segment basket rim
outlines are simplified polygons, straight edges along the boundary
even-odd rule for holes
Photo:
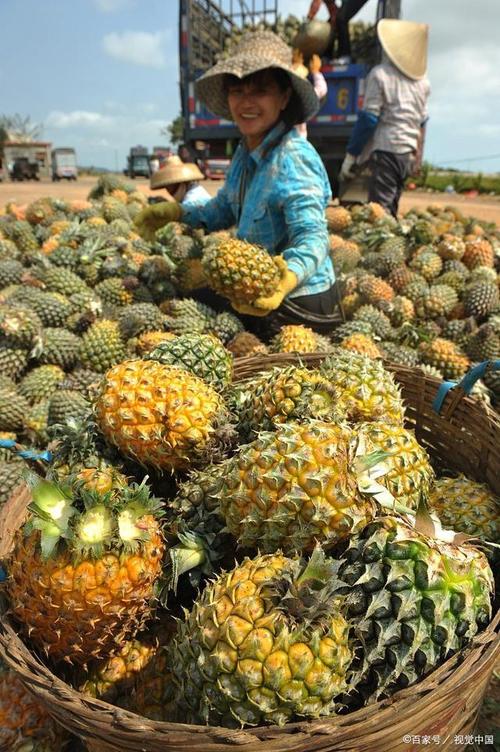
[[[384,719],[397,719],[401,713],[428,697],[433,691],[456,689],[470,683],[472,673],[478,675],[484,667],[493,663],[500,654],[500,610],[492,619],[486,629],[476,635],[468,646],[455,654],[417,683],[397,692],[389,698],[375,702],[345,715],[326,716],[317,719],[292,721],[281,727],[273,725],[252,727],[238,730],[215,726],[208,726],[152,720],[122,709],[104,701],[86,696],[58,677],[22,640],[8,616],[8,605],[0,600],[0,655],[17,673],[22,682],[36,694],[59,721],[58,713],[54,708],[55,702],[59,712],[65,716],[67,727],[73,732],[89,736],[93,726],[80,727],[77,722],[84,709],[107,720],[115,733],[149,732],[159,734],[163,738],[172,734],[184,739],[187,734],[209,736],[212,742],[222,743],[226,746],[267,740],[292,733],[297,740],[303,734],[310,738],[347,730],[376,717],[378,724]],[[296,354],[292,353],[249,357],[235,359],[235,381],[244,378],[247,370],[257,373],[277,365],[302,363],[307,367],[321,362],[329,354],[319,353]],[[441,381],[417,369],[401,365],[384,363],[385,367],[397,376],[398,372],[410,376],[417,371],[419,379],[437,390]],[[500,432],[500,416],[490,410],[489,418]],[[26,495],[26,487],[19,486],[11,498]],[[467,396],[462,396],[463,402],[477,408],[476,401]]]

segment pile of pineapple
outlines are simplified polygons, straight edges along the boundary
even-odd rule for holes
[[[375,357],[382,357],[400,364],[421,367],[428,373],[442,379],[459,380],[474,363],[500,358],[500,230],[493,224],[465,217],[454,207],[429,206],[426,210],[410,210],[399,222],[387,214],[376,203],[351,208],[331,207],[327,209],[332,256],[342,290],[342,303],[348,322],[333,333],[336,342]],[[489,370],[474,392],[489,404],[500,405],[500,371]]]
[[[498,500],[486,485],[438,469],[405,423],[405,409],[396,381],[383,365],[380,350],[395,339],[371,328],[387,318],[388,328],[420,336],[420,326],[391,323],[389,308],[380,305],[372,287],[390,284],[361,266],[361,241],[343,240],[344,256],[356,250],[357,262],[346,274],[344,304],[358,300],[369,316],[349,322],[335,343],[303,327],[286,327],[267,345],[245,330],[237,315],[217,312],[187,296],[197,277],[235,302],[255,299],[273,287],[279,270],[270,256],[226,234],[202,235],[174,222],[158,232],[153,244],[137,237],[131,220],[144,204],[141,194],[109,177],[101,179],[86,203],[41,199],[23,210],[9,205],[0,222],[0,502],[5,502],[22,479],[33,487],[29,514],[3,567],[7,576],[1,588],[21,637],[57,675],[83,693],[152,719],[218,725],[232,728],[328,716],[373,702],[421,679],[474,637],[491,620],[493,587],[489,548],[477,542],[498,540]],[[38,749],[62,749],[67,741],[14,690],[19,722],[6,728],[16,751],[30,738]],[[312,370],[297,362],[258,373],[244,381],[233,381],[233,358],[247,353],[325,351],[321,366]],[[50,441],[52,459],[43,472],[19,452],[21,442],[40,454]],[[372,218],[348,218],[360,234],[387,233],[387,221]],[[9,688],[14,679],[0,675],[0,711],[9,714]],[[410,244],[417,220],[408,219],[405,234],[391,227],[391,236]],[[419,255],[412,252],[407,269],[412,274]],[[360,335],[378,351],[365,354]]]

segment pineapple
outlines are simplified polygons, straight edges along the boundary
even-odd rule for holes
[[[51,717],[46,710],[25,687],[18,675],[0,662],[0,749],[6,752],[63,752],[67,747],[67,734]]]
[[[372,521],[350,541],[349,548],[342,554],[339,576],[346,584],[347,614],[351,620],[353,648],[358,644],[358,666],[350,678],[350,694],[355,703],[375,701],[417,681],[443,662],[453,653],[465,646],[476,633],[487,625],[491,614],[490,594],[493,588],[492,574],[484,554],[470,545],[458,545],[446,535],[430,537],[396,516],[385,516]]]
[[[84,292],[88,289],[86,283],[75,273],[65,267],[48,266],[47,268],[41,269],[36,273],[36,279],[43,283],[47,292],[57,293],[68,296],[80,292]]]
[[[499,288],[494,282],[485,280],[483,281],[477,281],[466,286],[463,295],[463,303],[465,312],[467,316],[472,316],[481,321],[485,318],[498,307],[500,301]]]
[[[336,394],[326,378],[317,371],[310,371],[299,366],[291,365],[285,368],[275,368],[256,375],[233,386],[228,393],[228,400],[238,419],[238,429],[243,440],[250,438],[254,432],[261,430],[272,430],[278,425],[291,420],[302,420],[310,417],[328,419],[336,416]]]
[[[352,224],[352,218],[350,212],[343,207],[337,206],[328,206],[325,211],[325,214],[329,233],[340,233],[347,229]]]
[[[465,251],[462,260],[469,270],[475,269],[476,267],[481,266],[494,267],[494,253],[491,243],[486,239],[479,237],[474,237],[474,238],[466,240]]]
[[[406,345],[396,343],[389,341],[384,341],[380,343],[383,350],[384,358],[394,363],[396,363],[411,367],[417,365],[419,360],[417,351],[413,348]]]
[[[210,327],[210,332],[220,339],[223,344],[225,345],[238,334],[244,331],[244,327],[239,318],[229,311],[223,311],[217,315],[212,327]]]
[[[18,431],[22,430],[25,415],[29,408],[28,403],[23,396],[14,389],[5,388],[0,386],[0,431]]]
[[[386,312],[392,326],[397,327],[401,326],[403,323],[411,321],[415,318],[415,307],[413,302],[408,298],[403,295],[396,295],[387,308]]]
[[[119,326],[117,322],[104,319],[93,323],[83,335],[80,342],[79,353],[79,361],[83,367],[96,372],[103,373],[109,368],[125,359],[126,355],[126,349],[122,338],[119,331]]]
[[[58,388],[65,377],[65,373],[59,366],[51,365],[42,365],[31,370],[21,381],[18,388],[20,394],[24,396],[32,405],[51,396]]]
[[[228,298],[234,303],[251,303],[260,297],[267,297],[275,292],[282,276],[281,266],[265,249],[242,240],[224,237],[208,244],[202,258],[203,267],[210,285],[216,292]]]
[[[127,340],[133,337],[137,337],[146,332],[155,331],[164,329],[167,322],[167,318],[156,305],[146,302],[125,306],[118,316],[118,327],[119,333],[123,340]]]
[[[462,238],[453,234],[445,233],[442,236],[437,246],[437,251],[442,259],[455,259],[460,260],[464,255],[466,248],[465,244]]]
[[[448,527],[474,537],[478,537],[493,542],[500,542],[500,529],[498,524],[500,509],[500,500],[490,490],[487,485],[470,479],[460,473],[457,477],[442,477],[436,480],[429,493],[428,502],[430,509],[436,512],[443,524]]]
[[[445,379],[458,379],[463,376],[470,366],[470,361],[454,343],[438,336],[437,338],[430,342],[423,342],[418,346],[419,353],[422,363],[427,364],[436,368],[442,373]]]
[[[424,319],[430,318],[447,317],[458,303],[458,298],[457,294],[453,288],[445,284],[432,284],[416,302],[415,309],[417,316]]]
[[[372,305],[362,305],[354,314],[353,319],[356,321],[363,321],[369,323],[373,334],[380,339],[394,339],[394,331],[388,316],[382,311]]]
[[[16,243],[17,247],[24,255],[28,255],[32,252],[38,250],[38,243],[32,227],[28,221],[23,220],[19,220],[9,225],[9,239]]]
[[[365,355],[370,358],[374,359],[383,357],[382,352],[375,343],[371,336],[361,333],[355,333],[343,339],[339,344],[341,348],[360,354]]]
[[[84,419],[89,415],[91,408],[90,402],[78,391],[66,389],[59,389],[49,398],[47,417],[47,426],[65,424],[72,420],[80,420]]]
[[[416,253],[415,253],[409,263],[411,269],[412,269],[421,275],[428,282],[439,276],[443,267],[443,260],[437,253],[432,250],[427,250],[427,246],[425,246]]]
[[[422,496],[427,497],[434,475],[426,450],[420,445],[411,431],[401,426],[394,426],[381,421],[373,421],[355,425],[354,430],[355,434],[362,438],[366,451],[371,452],[379,449],[385,453],[384,464],[387,470],[379,481],[385,487],[395,499],[408,509],[416,510]]]
[[[5,337],[6,340],[17,346],[28,349],[32,346],[37,336],[39,335],[42,328],[42,324],[40,319],[35,312],[28,307],[19,305],[14,306],[0,305],[0,336]]]
[[[338,350],[322,362],[320,371],[328,380],[337,393],[337,407],[340,413],[346,420],[363,421],[383,421],[395,425],[403,425],[405,413],[400,391],[391,373],[385,369],[379,361],[375,361],[363,355]]]
[[[184,368],[213,386],[217,391],[221,391],[230,384],[232,377],[232,356],[224,347],[218,338],[212,335],[195,333],[178,336],[171,340],[161,343],[147,355],[144,359],[156,361],[165,365],[176,365]]]
[[[232,353],[235,358],[249,356],[265,354],[268,352],[268,348],[260,339],[250,332],[244,331],[237,334],[227,345],[227,349]]]
[[[276,554],[247,559],[208,585],[178,628],[170,653],[171,670],[177,687],[177,698],[184,720],[233,727],[266,723],[282,725],[295,717],[312,718],[334,713],[337,707],[334,698],[346,688],[346,673],[352,659],[348,641],[348,627],[335,598],[331,596],[334,568],[318,550],[308,564]]]
[[[25,270],[21,262],[14,258],[10,259],[0,260],[0,290],[10,285],[20,283]]]
[[[206,333],[214,328],[217,315],[210,307],[191,298],[180,298],[166,301],[160,305],[160,310],[166,314],[166,325],[168,329],[177,334],[192,333],[197,332],[202,333]]]
[[[493,360],[500,359],[500,329],[498,332],[492,324],[486,323],[480,326],[476,331],[469,336],[465,345],[465,349],[467,354],[473,361],[480,362],[487,360]]]
[[[369,495],[361,491],[361,482],[368,467],[386,454],[377,452],[358,458],[357,453],[361,446],[352,430],[345,424],[309,420],[302,423],[288,423],[277,426],[274,432],[262,432],[250,443],[240,446],[235,455],[218,466],[218,471],[224,482],[219,497],[219,509],[226,522],[226,527],[241,547],[271,553],[282,549],[286,554],[312,551],[316,543],[329,547],[349,537],[374,517],[380,507]],[[378,490],[386,490],[378,484]]]
[[[12,615],[17,621],[20,630],[37,647],[56,662],[64,660],[72,664],[85,664],[93,658],[104,658],[139,629],[151,614],[155,584],[161,574],[164,545],[160,534],[158,501],[151,498],[146,485],[133,485],[102,496],[75,484],[63,487],[39,479],[33,486],[33,502],[30,507],[31,514],[23,528],[18,531],[8,563],[7,591]]]
[[[23,462],[15,461],[6,462],[0,460],[0,506],[7,502],[16,488],[24,482],[23,478],[23,474],[26,468]]]
[[[141,357],[148,355],[153,350],[161,344],[165,342],[170,341],[177,336],[171,332],[161,331],[152,331],[150,332],[146,332],[141,335],[135,340],[129,340],[128,344],[129,348],[133,342],[135,353]]]
[[[286,325],[281,327],[279,332],[272,340],[269,348],[270,352],[294,352],[303,353],[320,351],[324,351],[328,348],[330,344],[328,339],[317,334],[310,328],[302,325]]]
[[[65,296],[58,294],[46,293],[38,289],[32,288],[21,288],[18,294],[15,295],[14,300],[32,309],[38,316],[45,327],[59,327],[64,326],[67,318],[72,312],[72,307],[69,301]]]
[[[96,402],[96,413],[99,426],[106,439],[126,456],[131,457],[144,464],[162,469],[182,469],[205,463],[209,455],[213,459],[233,437],[233,431],[228,423],[228,415],[221,397],[207,384],[199,378],[176,366],[166,366],[154,361],[135,360],[122,362],[110,369],[104,376]]]
[[[80,340],[75,334],[64,328],[54,327],[49,327],[43,330],[41,338],[41,352],[38,356],[38,361],[42,364],[55,365],[65,370],[71,370],[77,362],[80,348]]]
[[[359,291],[366,303],[377,306],[380,301],[392,301],[395,294],[394,290],[388,282],[370,274],[366,274],[359,282]]]
[[[0,339],[0,376],[4,376],[16,380],[20,378],[27,368],[29,355],[28,351],[18,346],[15,346],[5,340]]]

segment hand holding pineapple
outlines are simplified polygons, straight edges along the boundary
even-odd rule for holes
[[[168,223],[174,221],[180,221],[182,216],[182,210],[181,205],[176,202],[167,201],[151,205],[143,209],[136,217],[134,224],[141,237],[148,241],[152,242],[155,238],[156,231]]]

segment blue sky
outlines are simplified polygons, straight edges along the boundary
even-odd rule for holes
[[[80,164],[123,169],[129,145],[140,143],[150,147],[167,142],[159,131],[179,113],[177,38],[178,0],[0,0],[1,55],[0,60],[0,113],[30,115],[33,122],[43,123],[43,138],[58,146],[75,146]],[[429,70],[432,88],[426,157],[436,163],[489,172],[500,171],[500,50],[497,39],[500,26],[500,2],[491,0],[402,0],[403,18],[431,23]],[[284,16],[291,12],[302,18],[308,10],[309,0],[280,0],[279,7]],[[369,0],[358,18],[374,19],[376,0]]]

